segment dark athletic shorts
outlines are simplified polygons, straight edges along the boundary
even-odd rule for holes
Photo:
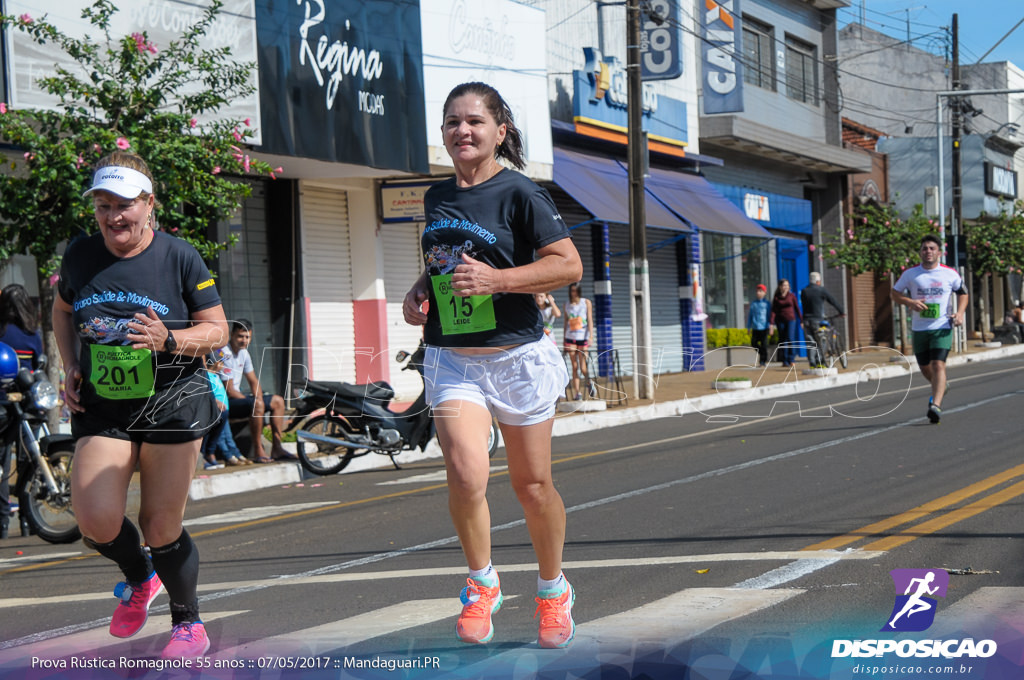
[[[927,331],[914,331],[912,339],[914,353],[919,365],[927,365],[934,361],[940,361],[945,362],[952,347],[952,329],[947,328]]]
[[[87,404],[85,413],[74,413],[71,418],[72,434],[77,439],[88,436],[98,436],[141,443],[162,444],[182,443],[201,439],[218,420],[220,413],[208,381],[204,374],[197,374],[191,378],[158,391],[151,398],[118,401],[106,400],[99,404]]]

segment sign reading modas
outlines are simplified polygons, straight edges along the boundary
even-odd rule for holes
[[[426,149],[419,0],[256,0],[257,33],[263,119],[263,150],[267,152],[413,172],[429,171]]]

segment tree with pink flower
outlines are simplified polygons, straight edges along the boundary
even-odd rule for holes
[[[43,322],[48,326],[54,289],[48,283],[59,265],[58,246],[78,233],[94,230],[91,199],[82,197],[98,159],[116,149],[129,150],[149,159],[163,206],[154,214],[161,228],[191,242],[208,261],[234,243],[234,238],[221,242],[208,238],[209,227],[232,215],[251,192],[250,184],[239,180],[248,175],[277,176],[281,171],[253,157],[244,147],[253,134],[248,121],[217,118],[229,103],[252,94],[254,64],[234,62],[229,49],[203,50],[198,40],[210,30],[222,9],[222,1],[214,0],[184,32],[166,45],[155,45],[144,31],[118,37],[111,34],[111,17],[120,10],[109,0],[96,0],[83,14],[93,26],[86,39],[67,35],[43,17],[0,15],[0,29],[21,31],[49,50],[61,50],[81,66],[37,78],[38,87],[59,101],[55,109],[22,109],[0,102],[0,141],[16,150],[9,159],[0,154],[9,171],[0,175],[0,261],[16,253],[33,254],[39,267]]]

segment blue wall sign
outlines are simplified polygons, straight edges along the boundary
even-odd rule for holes
[[[662,80],[678,78],[683,72],[681,18],[679,0],[651,0],[642,4],[641,15],[641,68],[643,80]]]
[[[702,86],[704,113],[711,114],[743,111],[743,92],[740,0],[706,0],[702,5],[701,19],[703,42]]]

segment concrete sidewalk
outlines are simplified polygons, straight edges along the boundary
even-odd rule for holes
[[[841,386],[908,375],[918,368],[912,356],[906,357],[893,349],[877,347],[850,352],[848,369],[811,370],[806,362],[787,369],[776,363],[764,368],[734,366],[719,370],[657,375],[653,399],[639,400],[632,398],[633,386],[628,379],[622,383],[627,403],[602,410],[557,414],[552,436],[563,436],[652,419],[707,412],[733,405],[767,399],[774,399]],[[274,486],[297,483],[312,478],[296,462],[280,462],[272,464],[231,467],[220,470],[199,470],[191,485],[190,498],[197,500]],[[1024,345],[1010,345],[993,348],[971,341],[966,351],[949,357],[948,366],[1015,356],[1024,357]],[[370,454],[353,460],[342,474],[390,466],[390,460],[385,456]],[[434,439],[425,452],[415,451],[403,452],[398,458],[399,465],[442,455]],[[713,384],[716,378],[750,378],[750,387],[735,390],[735,379],[721,388]],[[606,387],[602,385],[599,391],[605,394]]]

